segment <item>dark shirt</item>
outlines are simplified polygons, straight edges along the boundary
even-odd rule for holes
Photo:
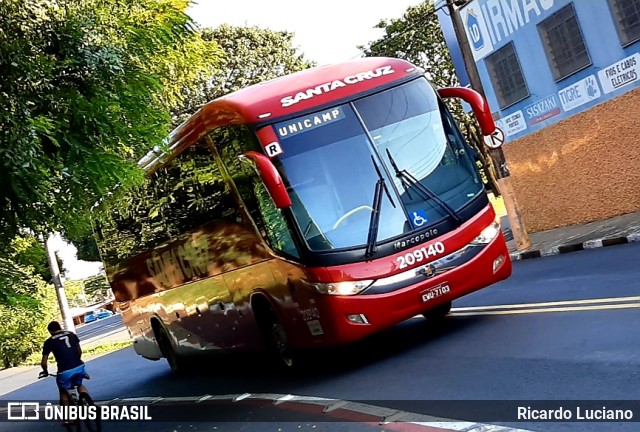
[[[83,363],[81,356],[79,347],[80,343],[76,334],[68,331],[63,331],[52,336],[45,341],[43,348],[43,356],[48,357],[52,352],[57,362],[58,372],[61,372],[72,369],[79,366]]]

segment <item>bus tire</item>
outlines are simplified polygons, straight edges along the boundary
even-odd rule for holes
[[[167,361],[167,362],[173,373],[181,373],[185,371],[185,360],[183,357],[176,353],[166,331],[162,326],[158,325],[156,331],[156,337],[161,352]]]
[[[275,363],[277,367],[287,370],[292,370],[299,366],[299,357],[297,351],[290,345],[290,340],[284,327],[273,310],[270,308],[266,310],[262,309],[259,318],[259,324],[268,353]]]
[[[449,301],[427,311],[422,314],[427,320],[432,321],[440,321],[444,319],[448,315],[450,311],[453,303]]]

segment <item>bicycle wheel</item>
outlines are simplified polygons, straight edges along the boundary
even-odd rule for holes
[[[99,414],[98,412],[94,420],[87,419],[83,422],[86,428],[89,432],[101,432],[101,424]],[[86,393],[80,393],[78,403],[79,406],[95,406],[95,404],[91,397]]]
[[[80,432],[81,430],[80,423],[77,419],[76,421],[68,423],[64,421],[63,425],[64,427],[67,432]]]

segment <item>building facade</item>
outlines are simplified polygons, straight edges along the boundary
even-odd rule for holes
[[[507,137],[504,150],[527,227],[535,231],[601,219],[640,210],[640,49],[640,0],[472,0],[459,10],[485,92],[497,123]],[[439,17],[457,70],[464,70],[459,48],[448,15],[440,13]],[[466,81],[466,74],[460,74],[461,81]]]

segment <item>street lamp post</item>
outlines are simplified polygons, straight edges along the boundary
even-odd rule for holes
[[[75,327],[62,281],[61,282],[60,271],[55,252],[51,244],[51,239],[52,235],[49,235],[44,241],[54,286],[56,290],[56,293],[63,321],[64,321],[64,326],[66,330],[75,332]]]
[[[531,246],[531,242],[525,226],[523,222],[521,213],[516,198],[507,164],[502,148],[498,147],[488,149],[496,175],[498,187],[503,198],[516,244],[518,250],[525,250]],[[465,4],[469,1],[446,0],[452,21],[455,33],[461,52],[470,83],[472,88],[486,98],[484,90],[466,34],[463,22],[459,12],[460,4]]]

